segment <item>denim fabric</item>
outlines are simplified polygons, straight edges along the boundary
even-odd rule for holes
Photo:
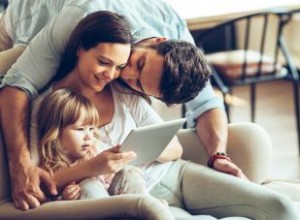
[[[279,194],[264,187],[227,174],[221,173],[201,165],[181,160],[175,162],[160,183],[156,185],[150,193],[155,197],[160,199],[164,199],[168,201],[170,205],[183,208],[193,215],[210,215],[219,218],[234,216],[243,216],[251,219],[262,220],[298,219],[297,211],[288,197]]]
[[[156,185],[154,187],[150,192],[150,194],[154,196],[154,197],[162,200],[166,200],[170,206],[181,207],[179,208],[184,208],[182,192],[181,186],[182,184],[182,177],[185,167],[191,162],[182,160],[178,160],[174,162],[173,162],[172,166],[169,169],[167,173],[161,181]]]

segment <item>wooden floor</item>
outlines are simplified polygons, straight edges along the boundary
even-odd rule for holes
[[[273,144],[272,167],[270,173],[270,178],[300,178],[300,165],[297,141],[297,136],[295,118],[293,97],[291,83],[286,81],[282,81],[278,82],[275,82],[263,84],[257,87],[256,123],[257,123],[266,129],[270,136]],[[250,121],[249,94],[249,87],[240,87],[233,90],[233,96],[231,100],[232,104],[231,111],[231,116],[232,122],[239,122]],[[154,102],[154,107],[166,121],[168,120],[180,117],[180,106],[175,106],[168,109],[158,102]]]

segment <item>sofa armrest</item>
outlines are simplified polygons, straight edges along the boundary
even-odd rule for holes
[[[234,163],[239,166],[250,180],[257,183],[262,183],[267,177],[271,162],[271,154],[272,150],[270,138],[266,131],[261,127],[253,123],[234,123],[229,125],[228,137],[227,152],[231,157]],[[196,133],[195,129],[182,129],[177,135],[179,140],[183,147],[183,158],[201,164],[206,165],[208,157],[204,148]]]

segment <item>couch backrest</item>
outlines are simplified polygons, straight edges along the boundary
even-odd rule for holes
[[[0,131],[0,204],[1,204],[3,200],[7,199],[10,195],[9,180],[9,175],[7,163],[6,151],[4,145],[2,135]]]

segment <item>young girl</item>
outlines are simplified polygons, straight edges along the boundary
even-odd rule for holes
[[[41,103],[40,107],[37,113],[37,126],[39,133],[39,141],[40,167],[47,170],[52,174],[61,169],[65,169],[81,162],[92,158],[101,152],[99,137],[97,132],[100,122],[98,113],[96,108],[87,98],[68,89],[60,89],[52,93],[49,93]],[[104,175],[86,179],[78,184],[74,182],[66,186],[62,191],[61,196],[63,200],[71,200],[93,198],[99,198],[111,195],[130,193],[146,193],[145,181],[142,172],[139,168],[132,166],[127,166],[113,178],[112,187],[109,187],[113,176],[113,171],[107,170]],[[104,152],[112,155],[118,152],[118,146],[111,150]]]

